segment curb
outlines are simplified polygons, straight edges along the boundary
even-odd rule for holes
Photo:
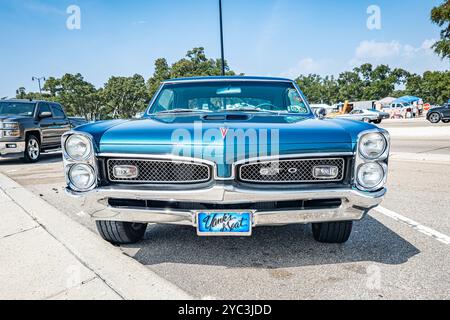
[[[123,298],[128,300],[190,300],[195,298],[174,284],[161,277],[133,259],[127,256],[119,249],[101,239],[92,232],[77,222],[73,220],[8,177],[0,172],[0,189],[37,222],[47,232],[60,243],[83,264],[92,271]]]

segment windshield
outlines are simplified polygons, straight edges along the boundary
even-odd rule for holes
[[[15,102],[0,102],[0,115],[3,116],[33,116],[35,105],[35,103]]]
[[[212,82],[165,84],[155,101],[149,110],[149,114],[168,113],[201,112],[222,112],[226,111],[249,112],[285,113],[302,114],[310,114],[309,109],[301,96],[292,83],[288,82],[236,81],[218,81]]]

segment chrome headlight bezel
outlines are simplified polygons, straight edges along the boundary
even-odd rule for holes
[[[375,191],[382,189],[385,185],[387,181],[388,171],[388,161],[390,150],[390,137],[388,132],[384,130],[380,129],[374,129],[372,130],[364,131],[359,134],[356,148],[354,182],[356,188],[362,191],[366,191],[370,192]],[[376,185],[371,187],[370,186],[366,186],[360,181],[359,176],[360,170],[365,165],[370,163],[374,163],[378,165],[382,168],[383,172],[383,177],[380,182]],[[376,134],[380,135],[384,140],[384,150],[376,157],[369,157],[361,151],[361,143],[364,137],[368,135],[373,135]]]
[[[78,163],[71,165],[68,169],[68,179],[70,182],[71,187],[73,190],[82,192],[84,191],[91,190],[94,185],[95,185],[96,181],[96,174],[94,168],[88,164],[82,163]],[[86,171],[89,175],[89,184],[83,187],[76,184],[72,175],[73,170],[74,170],[81,167],[85,169]]]
[[[96,157],[96,151],[93,137],[89,134],[84,132],[76,131],[71,131],[66,133],[62,137],[62,143],[64,168],[66,181],[69,188],[75,191],[80,192],[86,192],[90,191],[94,189],[98,186],[99,178],[98,171],[99,173]],[[70,177],[70,172],[74,166],[78,165],[83,164],[89,166],[93,171],[95,179],[94,183],[90,187],[85,189],[81,189],[74,185]],[[66,146],[67,141],[74,136],[78,136],[84,140],[89,144],[90,151],[87,156],[77,159],[72,158],[67,151]]]
[[[375,131],[371,132],[369,132],[364,134],[359,137],[358,144],[358,153],[364,158],[368,160],[384,160],[388,155],[388,148],[389,146],[387,137],[381,132]],[[383,144],[383,146],[379,153],[375,155],[370,156],[368,150],[366,150],[363,144],[365,138],[366,139],[370,139],[368,138],[373,137],[372,141],[373,140],[377,139],[377,138],[381,140]]]
[[[356,176],[355,178],[357,182],[357,185],[361,187],[366,191],[373,191],[381,189],[385,184],[387,179],[387,166],[385,163],[373,162],[367,162],[359,165],[357,169]],[[360,178],[360,174],[364,167],[370,165],[374,165],[379,166],[382,172],[381,178],[380,179],[377,183],[372,186],[365,185],[364,182],[362,182]]]
[[[92,155],[93,149],[92,143],[90,139],[84,135],[77,134],[73,134],[68,137],[65,141],[64,148],[64,150],[68,157],[76,161],[84,161],[90,157]],[[70,150],[71,146],[70,145],[71,141],[76,140],[74,139],[79,139],[81,143],[84,143],[85,147],[85,151],[84,151],[82,156],[75,156]]]

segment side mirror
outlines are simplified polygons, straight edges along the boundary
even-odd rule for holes
[[[48,111],[43,111],[45,112],[41,112],[39,115],[40,120],[41,119],[48,118],[52,117],[52,113]]]
[[[327,112],[325,108],[317,108],[315,111],[315,115],[319,118],[321,119],[325,117],[327,113]]]

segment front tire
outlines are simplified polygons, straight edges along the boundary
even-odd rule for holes
[[[370,123],[370,119],[368,118],[363,118],[362,121],[366,123]]]
[[[141,223],[122,222],[116,221],[96,221],[97,230],[103,239],[113,244],[129,244],[136,243],[143,239],[147,226],[147,224]]]
[[[338,244],[347,242],[351,234],[352,230],[353,222],[351,221],[341,221],[343,222],[338,222],[316,223],[312,224],[312,228],[314,239],[319,242],[324,243],[338,243]]]
[[[378,124],[379,124],[383,121],[379,119],[378,120],[374,120],[373,123]]]
[[[440,122],[441,118],[439,114],[437,113],[433,113],[431,114],[430,114],[428,118],[431,123],[436,124]]]
[[[24,161],[28,163],[34,163],[39,161],[40,160],[41,152],[41,148],[40,141],[37,137],[33,135],[29,135],[26,140],[26,146],[24,154]]]
[[[441,121],[444,123],[449,123],[450,121],[450,119],[446,119]]]

